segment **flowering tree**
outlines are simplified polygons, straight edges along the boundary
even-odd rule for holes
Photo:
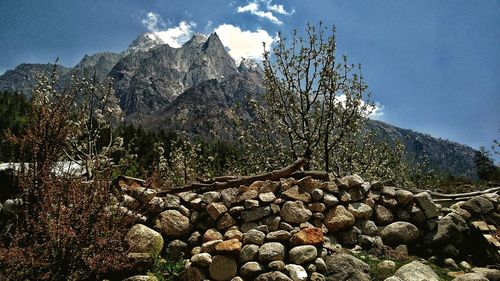
[[[306,170],[312,168],[322,169],[329,172],[338,169],[335,155],[348,138],[358,130],[363,120],[370,114],[374,107],[369,98],[360,68],[348,63],[345,56],[339,61],[336,56],[336,48],[335,29],[333,28],[330,36],[326,36],[326,29],[321,23],[318,28],[308,25],[305,38],[300,37],[296,30],[289,41],[279,33],[277,45],[272,51],[264,51],[264,65],[266,94],[259,100],[251,100],[252,107],[256,114],[256,118],[249,129],[243,135],[246,143],[251,145],[261,163],[262,168],[266,169],[291,162],[300,157],[310,160],[305,166]]]

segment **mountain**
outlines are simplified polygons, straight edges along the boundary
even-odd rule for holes
[[[30,95],[31,93],[31,88],[35,85],[37,81],[37,77],[45,73],[52,73],[54,66],[53,64],[34,64],[24,63],[19,65],[13,70],[7,70],[4,74],[0,76],[0,91],[18,91]],[[70,69],[59,65],[56,69],[57,74],[61,77],[67,74],[70,70]]]
[[[124,52],[119,54],[106,52],[84,56],[80,62],[72,68],[58,66],[57,71],[63,82],[70,78],[72,74],[96,74],[100,79],[108,76],[114,79],[115,91],[128,121],[152,130],[166,129],[187,131],[191,134],[208,138],[235,139],[233,120],[241,118],[248,119],[253,116],[247,105],[248,97],[261,95],[264,91],[264,74],[260,65],[251,59],[240,58],[235,61],[228,53],[216,33],[210,35],[196,34],[188,41],[178,48],[170,47],[157,33],[149,32],[137,37]],[[374,120],[369,120],[367,127],[390,142],[402,141],[409,155],[428,155],[432,166],[444,173],[471,178],[477,178],[473,159],[476,150],[466,146]],[[37,75],[46,72],[50,73],[54,66],[50,64],[22,64],[0,76],[0,90],[12,91],[17,90],[29,94],[29,89],[35,84]]]
[[[477,151],[471,147],[447,140],[433,137],[428,134],[419,133],[409,129],[404,129],[380,121],[369,119],[367,123],[368,128],[392,143],[399,141],[403,143],[408,155],[417,156],[427,155],[430,165],[435,169],[445,174],[449,173],[454,176],[472,179],[477,179],[476,168],[474,162],[474,156]]]
[[[180,95],[170,104],[163,109],[148,117],[142,124],[145,128],[154,129],[178,130],[187,131],[195,135],[210,138],[235,139],[235,128],[234,123],[239,117],[248,120],[251,116],[251,112],[247,103],[247,97],[262,95],[264,91],[263,84],[263,73],[247,71],[234,74],[221,82],[215,79],[205,81],[189,89]]]
[[[71,73],[93,75],[94,69],[97,76],[102,77],[107,77],[110,71],[123,56],[122,54],[118,54],[109,52],[101,52],[91,55],[85,55],[82,59],[76,66],[72,68]]]
[[[233,60],[225,49],[216,33],[212,33],[206,40],[201,40],[200,36],[195,36],[180,48],[173,48],[166,44],[161,44],[146,51],[134,52],[124,57],[114,66],[109,75],[114,79],[116,92],[120,100],[120,104],[124,112],[129,116],[128,120],[140,120],[142,116],[168,105],[179,95],[190,88],[204,81],[215,79],[219,81],[237,72],[237,68]]]

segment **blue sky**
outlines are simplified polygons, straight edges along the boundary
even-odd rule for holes
[[[466,144],[476,148],[482,145],[489,147],[493,139],[500,137],[500,1],[424,0],[415,1],[397,0],[357,1],[318,0],[302,1],[261,0],[241,1],[217,1],[118,0],[114,1],[96,0],[1,0],[0,5],[0,74],[23,62],[48,63],[59,57],[62,65],[73,66],[85,55],[101,51],[121,52],[141,33],[150,30],[162,31],[174,41],[184,40],[182,36],[194,32],[209,33],[217,30],[224,44],[230,45],[234,55],[259,56],[261,40],[272,41],[277,31],[288,34],[294,29],[303,30],[307,22],[316,23],[321,20],[327,25],[336,25],[338,53],[347,55],[352,63],[362,63],[366,80],[374,100],[381,104],[383,115],[378,118],[389,123]]]

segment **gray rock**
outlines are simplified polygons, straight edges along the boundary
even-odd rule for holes
[[[396,191],[395,192],[395,196],[394,196],[397,202],[400,206],[405,206],[412,202],[414,196],[412,192],[406,190],[400,189]]]
[[[201,267],[205,267],[209,266],[212,261],[212,258],[210,254],[208,253],[199,253],[201,254],[196,254],[192,256],[190,260],[193,265]]]
[[[259,246],[252,244],[247,244],[242,247],[239,258],[242,263],[250,261],[254,261],[257,260],[259,252]]]
[[[499,281],[500,279],[500,271],[499,269],[487,268],[481,267],[477,267],[472,269],[473,272],[479,274],[488,279],[491,281]]]
[[[284,270],[286,265],[283,261],[273,261],[268,264],[269,269],[273,270],[280,271]]]
[[[249,199],[244,201],[244,205],[245,209],[253,209],[259,207],[259,201],[254,199]]]
[[[348,205],[348,211],[353,215],[356,220],[359,219],[370,219],[370,218],[372,214],[372,208],[366,204],[362,203],[352,203]]]
[[[286,275],[281,272],[277,271],[273,271],[271,272],[263,273],[256,278],[255,281],[294,281],[291,279]]]
[[[291,278],[294,281],[306,281],[308,277],[308,275],[306,271],[302,266],[294,264],[289,264],[285,266],[286,271],[287,269],[288,274]]]
[[[324,223],[328,230],[333,232],[347,228],[354,225],[355,221],[354,216],[341,205],[337,205],[328,212],[325,217]]]
[[[315,261],[318,256],[317,248],[311,245],[303,245],[301,246],[297,246],[293,248],[289,251],[289,258],[290,262],[294,264],[298,264],[303,265],[301,264],[309,263]]]
[[[304,207],[304,204],[300,201],[291,202],[293,201],[288,201],[286,202],[285,202],[280,212],[280,215],[283,221],[290,223],[302,223],[308,221],[308,219],[312,216],[312,212]]]
[[[395,222],[388,225],[379,233],[384,243],[389,245],[396,246],[402,244],[408,244],[415,241],[419,237],[420,233],[417,227],[410,223],[406,222],[400,222]]]
[[[361,186],[364,182],[362,178],[359,175],[355,174],[353,175],[349,175],[344,177],[340,179],[340,183],[349,187],[357,187]]]
[[[401,267],[395,272],[394,276],[397,277],[403,281],[438,281],[440,280],[437,274],[428,266],[422,263],[417,261],[412,262],[407,264]]]
[[[271,214],[271,210],[269,206],[265,206],[267,207],[261,207],[249,210],[246,210],[241,213],[241,216],[244,222],[251,222],[259,220]]]
[[[466,273],[461,275],[460,275],[453,279],[452,281],[488,281],[490,280],[481,275],[476,273]]]
[[[154,228],[158,230],[161,233],[166,236],[177,237],[183,236],[189,233],[191,226],[189,218],[183,215],[177,210],[166,210],[158,215],[154,222]]]
[[[326,272],[326,265],[325,261],[321,258],[317,258],[314,263],[314,265],[315,265],[318,272],[322,273]]]
[[[240,269],[240,273],[242,277],[249,278],[254,277],[260,274],[264,271],[264,268],[259,263],[254,261],[250,261],[242,265]]]
[[[258,230],[253,229],[243,234],[243,243],[244,245],[249,244],[263,245],[265,238],[265,234],[262,232]]]
[[[270,242],[263,244],[259,249],[258,258],[260,262],[267,263],[274,261],[283,261],[285,257],[285,248],[281,243],[275,242]]]
[[[313,191],[312,189],[311,196],[314,201],[319,201],[323,198],[324,194],[323,190],[319,189],[314,189]]]
[[[327,269],[325,275],[327,281],[349,280],[350,281],[370,281],[371,279],[369,273],[370,269],[368,265],[360,260],[350,255],[346,254],[334,254],[325,258],[326,267]]]
[[[177,240],[173,240],[167,245],[166,250],[166,252],[170,255],[176,257],[180,257],[185,255],[188,251],[188,244],[180,240],[176,239]]]
[[[129,252],[136,253],[146,253],[150,254],[154,256],[158,255],[161,251],[163,247],[164,240],[161,234],[146,226],[141,224],[135,224],[127,233],[125,239],[129,246]]]
[[[204,193],[201,196],[202,201],[206,203],[207,204],[209,204],[213,202],[220,202],[222,197],[220,192],[214,191],[209,191]]]
[[[381,205],[377,205],[375,208],[375,219],[377,223],[377,225],[386,225],[391,223],[394,219],[393,215],[391,211],[385,207]]]
[[[297,186],[295,186],[285,191],[281,194],[282,198],[290,200],[297,200],[301,201],[305,203],[309,203],[311,200],[311,195],[307,192],[304,191]]]
[[[373,221],[369,220],[356,220],[356,222],[355,224],[358,229],[360,229],[362,234],[365,235],[372,235],[376,234],[378,230],[376,225]]]
[[[265,193],[260,193],[258,197],[264,203],[269,203],[274,202],[275,199],[276,201],[276,197],[274,193],[272,192],[267,192]]]
[[[438,217],[439,214],[438,209],[436,205],[432,200],[430,195],[426,192],[422,192],[417,194],[414,196],[415,201],[420,208],[424,213],[426,218],[428,219]]]
[[[310,281],[324,281],[326,280],[325,276],[317,272],[312,272],[310,277]]]
[[[457,244],[462,242],[465,236],[465,235],[469,233],[469,228],[466,221],[457,213],[449,213],[438,221],[437,231],[432,240],[433,243],[441,245],[446,244]]]
[[[291,235],[288,231],[282,230],[279,230],[268,233],[266,236],[266,240],[269,241],[276,242],[280,242],[285,243],[289,241],[291,237]]]
[[[180,199],[178,196],[169,194],[165,194],[163,198],[164,206],[167,209],[175,209],[179,207],[180,205]]]
[[[469,212],[474,215],[483,215],[488,213],[494,210],[494,207],[492,203],[487,199],[481,196],[478,196],[468,200],[463,204],[462,204],[461,208]]]
[[[338,204],[339,202],[338,198],[332,194],[328,193],[325,193],[323,197],[323,203],[327,206],[333,206]]]

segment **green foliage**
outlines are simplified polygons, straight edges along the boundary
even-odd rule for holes
[[[8,134],[18,135],[22,133],[28,122],[27,116],[30,108],[30,101],[24,94],[16,92],[13,93],[5,91],[0,94],[0,162],[7,162],[17,158],[19,148],[11,144],[5,136]]]
[[[175,281],[180,280],[180,275],[184,269],[184,265],[180,260],[174,261],[168,261],[164,259],[159,256],[155,257],[153,266],[150,269],[147,274],[149,276],[154,277],[159,281]]]
[[[490,156],[489,151],[484,147],[480,147],[479,151],[476,152],[474,160],[476,167],[478,176],[480,180],[488,181],[495,180],[500,180],[500,168],[494,165],[494,163]]]

